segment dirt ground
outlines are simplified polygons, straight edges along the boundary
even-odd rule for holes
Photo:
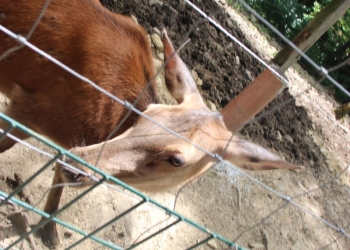
[[[349,231],[350,212],[349,207],[350,198],[349,171],[320,189],[311,191],[334,178],[350,164],[350,142],[348,117],[340,122],[335,120],[333,112],[335,104],[331,97],[305,72],[296,65],[286,73],[291,85],[263,110],[262,114],[278,107],[273,113],[266,114],[253,123],[246,125],[240,132],[241,136],[274,151],[288,161],[305,166],[303,171],[281,171],[249,172],[250,175],[283,194],[293,198],[295,202],[325,221]],[[177,197],[176,211],[196,222],[216,232],[246,248],[257,249],[322,249],[350,249],[350,240],[303,210],[289,204],[275,212],[285,201],[233,170],[223,166],[218,166],[184,188]],[[263,66],[240,47],[211,25],[183,1],[141,0],[104,0],[105,5],[115,11],[134,16],[150,34],[158,33],[164,26],[176,46],[180,45],[188,31],[193,30],[189,35],[191,40],[180,52],[181,57],[198,76],[198,87],[212,109],[219,109],[223,107],[264,70]],[[60,215],[60,219],[88,232],[93,230],[137,202],[134,196],[102,185]],[[280,47],[259,33],[255,27],[237,12],[220,3],[199,0],[193,2],[216,20],[234,36],[265,60],[269,61]],[[168,216],[147,203],[97,235],[103,239],[126,246],[153,233],[159,226],[151,227],[159,222],[164,226],[170,223],[172,219],[161,222]],[[20,144],[0,155],[0,189],[8,193],[13,188],[15,172],[25,180],[43,166],[47,159]],[[137,249],[184,249],[205,238],[204,234],[183,223],[179,223]],[[45,201],[41,199],[50,185],[53,172],[51,167],[34,180],[27,188],[31,203],[42,209]],[[8,220],[0,220],[0,242],[6,244],[16,239],[17,233]],[[81,236],[59,226],[62,250]],[[149,195],[173,209],[177,189],[166,193]],[[64,192],[62,206],[84,190],[68,189]],[[87,239],[75,249],[100,249],[98,244]],[[198,249],[225,249],[219,241],[212,241]],[[29,212],[28,217],[31,225],[37,223],[40,217]],[[155,62],[159,67],[161,56],[155,51]],[[51,151],[31,138],[30,143]],[[44,248],[36,235],[34,239],[39,249]],[[1,102],[6,105],[5,99]]]

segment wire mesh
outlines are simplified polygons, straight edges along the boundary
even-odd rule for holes
[[[204,244],[208,241],[214,238],[219,240],[231,247],[235,247],[238,249],[244,249],[237,246],[234,242],[214,233],[203,227],[185,218],[179,214],[161,205],[130,187],[122,183],[118,180],[105,174],[94,167],[82,161],[67,151],[47,141],[46,139],[22,126],[18,123],[5,115],[1,114],[0,118],[5,120],[11,124],[8,129],[5,130],[0,139],[3,139],[5,134],[9,134],[13,128],[18,128],[48,145],[57,151],[53,158],[34,175],[18,188],[8,195],[2,192],[0,194],[4,201],[10,201],[29,210],[39,214],[49,219],[41,222],[34,228],[26,234],[21,236],[18,240],[8,246],[8,250],[29,235],[51,220],[56,222],[82,235],[81,239],[68,248],[72,248],[88,237],[104,245],[113,249],[121,249],[120,247],[94,236],[100,229],[106,226],[145,203],[151,203],[160,208],[166,213],[178,218],[173,222],[156,233],[151,235],[143,240],[147,240],[157,234],[180,222],[184,222],[189,224],[209,235],[209,236],[198,242],[193,244],[189,249],[195,248]],[[86,166],[103,177],[101,180],[95,178],[96,183],[80,196],[61,208],[57,213],[50,215],[46,214],[34,207],[24,203],[14,198],[28,183],[63,155],[65,155]],[[101,227],[90,233],[87,233],[70,225],[63,221],[59,220],[56,216],[62,211],[66,209],[97,186],[105,181],[111,181],[136,194],[141,200],[140,202]],[[341,228],[325,220],[321,217],[297,204],[292,200],[297,196],[291,197],[281,194],[277,192],[263,183],[258,181],[245,173],[239,172],[243,175],[262,186],[266,189],[280,197],[285,202],[276,211],[276,212],[289,204],[291,204],[320,220],[328,226],[342,234],[341,236],[349,237],[349,234],[345,231],[348,227]],[[32,45],[24,38],[12,33],[0,26],[1,31],[6,32],[25,45],[45,56],[49,59],[55,61],[55,59],[51,57]],[[133,105],[123,101],[109,93],[105,93],[113,99],[124,105],[130,110],[148,119],[152,119],[134,108]],[[215,21],[208,16],[189,1],[185,1],[202,14],[208,21],[212,23],[232,39],[232,36]],[[92,85],[95,85],[92,81],[76,74],[70,69],[56,61],[56,63],[63,67],[68,71]],[[198,147],[201,150],[210,155],[219,161],[228,164],[222,160],[220,156],[211,153],[202,148]],[[176,136],[180,136],[160,124],[159,125]],[[315,189],[303,193],[298,196],[303,196],[315,191]],[[143,242],[142,240],[130,248],[135,247]],[[257,226],[255,225],[247,229],[248,231]],[[329,79],[334,82],[332,78],[326,74]],[[263,218],[258,224],[264,223]],[[189,143],[193,143],[183,138],[181,138]],[[271,212],[268,216],[272,215],[275,212]],[[239,234],[235,240],[240,238]],[[348,169],[344,169],[342,174]],[[321,68],[318,64],[316,67]],[[323,189],[323,186],[318,187]],[[99,88],[96,85],[94,87]]]
[[[233,242],[188,219],[176,212],[160,204],[154,200],[141,193],[137,190],[122,182],[118,179],[105,173],[99,169],[87,163],[78,157],[66,150],[62,148],[12,119],[4,114],[0,112],[0,119],[2,119],[10,124],[9,129],[6,130],[7,132],[14,128],[19,129],[56,150],[58,153],[53,159],[43,166],[41,170],[39,171],[11,193],[10,195],[0,191],[1,201],[0,205],[4,205],[8,201],[9,201],[28,210],[36,213],[48,219],[43,220],[28,232],[22,235],[5,249],[10,249],[29,235],[40,229],[44,225],[50,221],[53,221],[80,234],[84,237],[70,246],[68,249],[73,248],[87,238],[92,239],[99,243],[112,249],[124,249],[107,241],[100,239],[93,235],[96,233],[127,214],[146,202],[152,204],[161,209],[166,213],[177,218],[176,222],[174,222],[158,231],[154,234],[139,242],[128,249],[131,249],[148,240],[157,234],[180,222],[184,222],[209,235],[210,239],[214,238],[230,246],[236,246],[236,243]],[[61,156],[67,156],[104,177],[98,181],[80,195],[71,201],[53,214],[48,214],[32,206],[13,197],[26,187],[30,181],[31,181],[44,170],[45,170]],[[68,224],[69,223],[59,220],[57,217],[60,213],[75,203],[85,195],[92,191],[96,187],[106,181],[109,181],[131,192],[139,197],[141,201],[99,228],[90,233],[85,232]],[[194,246],[197,247],[208,241],[204,240],[199,244],[194,242]],[[242,249],[244,248],[238,247],[236,249]]]

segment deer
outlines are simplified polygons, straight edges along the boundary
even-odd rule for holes
[[[123,118],[129,110],[40,55],[26,47],[9,55],[0,62],[0,91],[9,98],[10,102],[4,113],[35,131],[49,138],[53,141],[89,163],[94,164],[103,147],[102,153],[97,165],[101,170],[142,191],[153,192],[160,192],[176,186],[181,186],[199,176],[210,168],[217,160],[193,145],[194,144],[222,157],[223,159],[245,170],[298,169],[303,167],[285,161],[268,150],[242,139],[235,135],[237,128],[232,125],[235,118],[231,114],[232,105],[228,105],[220,111],[212,112],[206,105],[189,70],[176,51],[164,28],[162,36],[164,45],[165,77],[166,88],[178,104],[166,105],[161,103],[155,87],[152,54],[146,31],[129,17],[109,11],[96,0],[52,0],[31,38],[30,42],[109,92],[123,100],[132,103],[143,93],[135,107],[142,115],[133,112],[111,139],[105,141],[109,134]],[[35,21],[45,1],[39,0],[11,2],[0,0],[0,25],[24,36]],[[90,185],[94,182],[87,176],[77,173],[56,163],[52,184],[80,182]],[[60,244],[55,222],[50,221],[43,226],[41,232],[42,241],[48,246],[55,246]],[[45,213],[53,214],[58,209],[63,187],[51,189],[44,208]],[[17,44],[15,40],[0,32],[0,55]],[[0,142],[0,153],[10,149],[16,142],[7,137]],[[91,170],[80,164],[67,159],[68,163],[90,175],[95,175]],[[30,136],[14,128],[10,133],[23,140]],[[158,125],[165,126],[183,137],[178,138]],[[4,130],[9,126],[6,121],[0,121],[0,128]],[[183,138],[194,143],[189,144]]]

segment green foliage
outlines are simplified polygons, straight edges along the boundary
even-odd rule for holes
[[[289,39],[292,40],[317,14],[321,12],[323,8],[331,2],[331,0],[317,0],[319,1],[305,0],[244,0],[248,4],[273,25]],[[350,10],[348,10],[343,17],[326,32],[306,53],[314,62],[326,68],[330,68],[340,63],[350,56]],[[342,85],[349,90],[350,84],[350,67],[348,65],[330,74]],[[336,90],[335,96],[340,100],[346,97]],[[310,67],[307,67],[310,73],[318,76],[318,73]],[[330,82],[325,80],[324,85],[330,85]],[[269,32],[270,35],[275,36],[270,29]],[[238,7],[237,2],[233,7]]]
[[[259,13],[268,21],[272,24],[279,30],[284,33],[288,37],[295,36],[300,29],[308,23],[305,20],[303,15],[306,11],[306,7],[300,4],[298,4],[297,0],[289,0],[285,1],[281,0],[247,0],[246,3],[248,4]]]

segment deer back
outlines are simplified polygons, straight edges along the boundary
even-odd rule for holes
[[[52,0],[41,21],[29,41],[47,53],[94,82],[106,90],[124,100],[133,103],[154,75],[153,64],[150,47],[145,31],[130,18],[111,12],[103,7],[98,1],[74,0]],[[126,113],[125,108],[95,90],[90,86],[59,67],[50,61],[28,48],[24,47],[8,56],[0,62],[0,89],[11,101],[6,113],[15,119],[42,134],[47,136],[66,148],[88,145],[105,140],[107,136]],[[25,36],[37,18],[46,0],[20,1],[12,1],[0,0],[0,24],[18,34]],[[136,107],[142,111],[146,109],[149,104],[157,101],[153,83],[144,94]],[[0,32],[0,55],[10,48],[19,45],[14,39]],[[120,134],[133,124],[137,116],[133,113],[116,135]]]

